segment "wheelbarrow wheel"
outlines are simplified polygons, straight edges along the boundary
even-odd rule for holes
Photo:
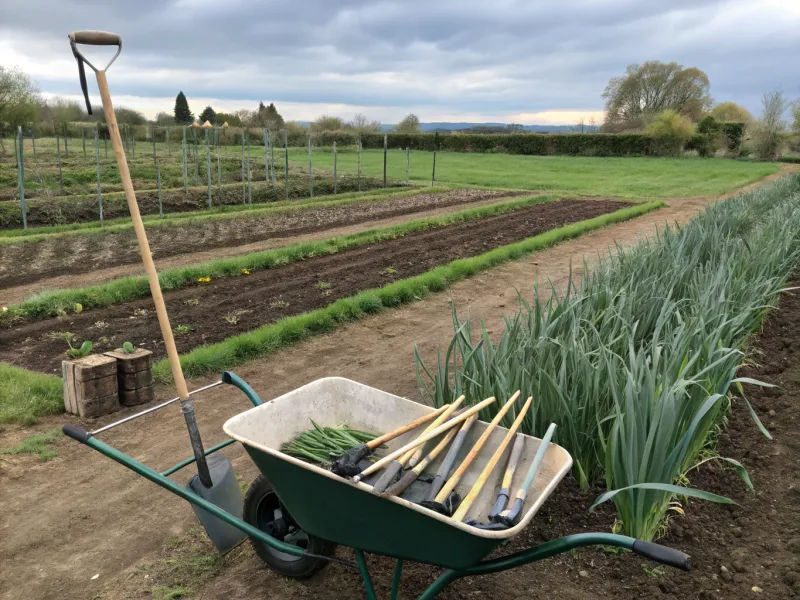
[[[326,556],[334,554],[336,545],[306,533],[296,524],[280,502],[270,483],[263,475],[259,475],[251,484],[245,496],[243,511],[244,520],[251,525],[285,542],[302,548],[312,554]],[[308,578],[328,564],[327,560],[307,556],[299,557],[273,549],[263,542],[251,537],[250,540],[256,553],[271,569],[284,576],[299,579]]]

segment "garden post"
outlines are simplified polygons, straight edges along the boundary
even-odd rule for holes
[[[154,166],[157,165],[156,143],[155,126],[154,124],[151,128],[151,132],[152,144],[153,154]]]
[[[103,227],[103,209],[101,191],[100,157],[99,152],[99,144],[98,129],[95,127],[94,135],[96,162],[97,184],[97,195],[99,215],[100,226]]]
[[[407,146],[406,151],[406,184],[408,187],[409,183],[409,152],[410,148],[411,147]]]
[[[387,144],[388,134],[384,134],[383,153],[383,187],[386,188],[387,186]]]
[[[64,141],[65,143],[65,151],[64,158],[68,160],[68,132],[66,123],[62,123]]]
[[[264,149],[265,177],[266,181],[268,184],[270,180],[269,167],[269,143],[266,128],[262,128],[262,132],[264,145]]]
[[[60,140],[57,132],[56,134],[57,148],[58,167],[59,171],[59,177],[60,191],[59,195],[64,195],[63,186],[63,179],[62,164],[60,150]]]
[[[336,141],[333,142],[333,167],[334,189],[334,195],[338,194],[337,193],[337,163],[336,144]]]
[[[207,181],[208,203],[208,208],[211,209],[212,208],[211,175],[211,157],[210,152],[209,133],[207,128],[205,131],[205,136],[207,155]]]
[[[37,156],[36,157],[35,136],[35,131],[34,126],[32,123],[31,130],[31,135],[33,154],[34,160],[36,160]]]
[[[248,204],[252,205],[252,199],[251,176],[251,158],[249,138],[249,131],[245,128],[245,135],[247,147],[247,175],[248,197]]]
[[[21,126],[18,126],[18,144],[15,144],[18,153],[17,157],[18,165],[18,180],[19,194],[22,214],[23,228],[27,231],[27,216],[24,187],[24,164],[22,146],[23,148],[24,137]]]
[[[275,185],[276,183],[275,173],[274,158],[274,141],[271,136],[271,133],[268,132],[268,137],[270,145],[270,164],[271,170],[272,184]]]
[[[434,187],[435,177],[436,156],[438,141],[438,132],[436,132],[434,139],[433,158],[432,177],[431,182],[431,186]]]
[[[160,165],[156,165],[157,167],[157,188],[158,194],[159,212],[159,216],[163,219],[163,202],[161,181],[160,170]]]
[[[182,159],[184,191],[186,192],[188,191],[187,178],[187,159],[186,136],[186,128],[184,125],[182,128]]]
[[[285,185],[285,190],[284,192],[285,200],[288,200],[289,196],[289,170],[288,147],[288,133],[286,129],[284,129],[284,138],[285,160],[285,179],[284,177]]]
[[[360,193],[361,189],[361,152],[362,146],[360,137],[359,133],[357,140],[357,170],[358,190]]]
[[[241,136],[241,169],[242,191],[242,201],[244,205],[246,202],[246,186],[244,164],[245,166],[244,143],[244,129],[242,129]]]
[[[309,184],[310,198],[313,198],[313,183],[312,160],[311,140],[311,136],[309,133],[307,142],[308,146],[308,160],[309,180]]]

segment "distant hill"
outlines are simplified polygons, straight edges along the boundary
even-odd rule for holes
[[[486,122],[421,122],[420,127],[421,131],[427,133],[438,131],[443,133],[480,127],[507,127],[508,123]],[[552,133],[570,133],[575,132],[576,125],[524,125],[523,129],[529,132]],[[392,132],[395,126],[394,124],[381,124],[380,129],[381,132]],[[298,125],[309,126],[310,121],[297,121]],[[587,125],[584,132],[590,132],[591,128]]]
[[[422,132],[445,132],[471,129],[475,127],[506,127],[508,123],[486,122],[424,122],[419,124]],[[524,125],[523,130],[531,132],[554,133],[569,133],[574,131],[575,125]],[[381,124],[381,131],[388,132],[393,131],[394,125],[390,124]],[[585,131],[589,131],[588,125]]]

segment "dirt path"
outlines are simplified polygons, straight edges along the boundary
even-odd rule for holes
[[[185,503],[80,445],[63,442],[59,457],[46,464],[27,457],[0,460],[0,503],[3,507],[0,542],[3,569],[0,573],[0,594],[3,599],[29,598],[44,599],[92,597],[103,585],[139,560],[158,551],[169,538],[186,530],[195,521],[191,509]],[[417,400],[412,353],[415,342],[427,358],[451,337],[450,293],[441,293],[407,306],[344,327],[331,334],[316,338],[236,369],[266,400],[322,376],[342,375]],[[613,243],[632,244],[666,222],[685,223],[708,203],[708,199],[672,200],[669,207],[630,221],[593,232],[456,284],[451,292],[460,312],[485,317],[491,332],[502,326],[501,315],[513,311],[517,288],[527,294],[534,279],[563,286],[572,268],[578,276],[583,258],[593,261]],[[165,468],[190,453],[180,411],[167,409],[103,436],[104,440],[156,468]],[[209,445],[222,439],[221,426],[228,417],[247,407],[243,396],[218,387],[196,401],[200,426]],[[253,478],[254,466],[239,448],[227,452],[243,479]],[[38,429],[50,430],[64,421],[64,417],[43,419]],[[175,476],[177,481],[187,482],[188,471]],[[159,389],[159,398],[171,396],[170,389]]]
[[[272,231],[262,231],[260,236],[249,235],[242,237],[248,242],[234,241],[223,247],[208,248],[201,238],[191,245],[194,249],[175,254],[171,254],[169,234],[181,229],[177,227],[152,228],[149,235],[158,270],[181,267],[265,250],[401,224],[411,220],[433,217],[460,211],[470,207],[478,207],[504,201],[520,194],[493,193],[482,190],[458,190],[443,194],[414,196],[376,201],[368,206],[357,205],[360,215],[348,215],[346,209],[351,207],[339,207],[337,211],[346,213],[345,218],[333,217],[327,222],[318,221],[336,208],[297,212],[316,213],[304,219],[305,224],[285,233],[278,232],[273,217],[266,218]],[[121,251],[128,259],[118,266],[104,267],[99,263],[90,269],[63,267],[67,274],[43,276],[30,283],[12,284],[0,290],[0,305],[17,304],[34,294],[47,290],[78,288],[105,282],[122,277],[143,274],[135,241],[123,232],[122,247],[116,247],[117,239],[112,240],[114,246],[110,251],[115,254]],[[12,250],[18,246],[0,246],[0,261],[9,266],[28,263],[29,259],[22,244],[17,256]],[[51,257],[59,254],[57,239],[52,242],[31,244],[39,257],[36,262],[46,261]],[[74,259],[87,255],[79,248],[72,248],[68,253]],[[216,240],[231,229],[222,227],[226,232],[217,232]],[[436,207],[425,210],[420,201]],[[221,224],[241,224],[234,219]],[[63,239],[75,241],[79,237]],[[93,236],[86,236],[90,243]],[[40,250],[38,244],[46,244]]]
[[[201,345],[212,344],[288,317],[321,308],[360,292],[419,275],[458,259],[471,257],[564,226],[628,208],[633,204],[606,200],[561,200],[542,203],[482,219],[417,232],[328,255],[321,255],[245,275],[215,278],[207,284],[195,283],[163,294],[173,327],[183,327],[176,336],[178,351],[183,354]],[[65,344],[57,332],[70,331],[80,343],[85,339],[94,340],[95,352],[110,351],[128,341],[152,351],[156,360],[166,356],[159,325],[149,297],[63,316],[18,323],[5,330],[0,342],[0,361],[47,373],[60,373]]]

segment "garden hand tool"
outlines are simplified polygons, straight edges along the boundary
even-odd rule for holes
[[[510,496],[510,491],[515,471],[520,459],[525,442],[523,435],[517,435],[508,461],[502,482],[500,491],[499,491],[494,504],[489,514],[489,520],[491,521],[504,510],[506,509]]]
[[[550,442],[556,427],[555,423],[551,423],[541,441],[522,486],[519,488],[511,508],[503,511],[493,520],[497,523],[501,523],[508,527],[513,527],[518,521],[521,515],[528,489],[530,488],[537,474]]]
[[[427,456],[413,468],[406,471],[402,477],[385,491],[385,495],[399,495],[411,485],[427,467],[444,449],[453,439],[459,431],[452,427],[442,440],[431,450]],[[475,415],[469,419],[476,419]]]
[[[353,478],[353,483],[358,483],[367,476],[383,468],[393,460],[403,455],[410,450],[434,438],[447,431],[451,428],[461,423],[487,406],[495,402],[495,398],[491,397],[468,409],[444,423],[435,429],[389,454],[365,469],[358,475]]]
[[[433,501],[445,483],[447,479],[469,431],[477,419],[477,413],[463,423],[455,439],[432,481],[427,501]]]
[[[526,401],[515,420],[498,447],[486,465],[473,486],[467,495],[461,503],[453,518],[460,521],[464,518],[491,474],[496,467],[506,449],[514,437],[532,402],[532,397],[529,397]]]
[[[460,502],[460,497],[457,493],[451,494],[469,467],[476,458],[491,434],[508,411],[516,401],[520,394],[519,389],[501,408],[480,437],[457,469],[443,487],[433,501],[423,501],[420,505],[448,516],[452,515]]]
[[[360,445],[348,450],[345,454],[333,461],[331,471],[336,474],[342,476],[347,476],[358,475],[361,471],[359,462],[383,444],[436,418],[448,408],[447,404],[391,432],[385,434],[365,444]]]
[[[373,492],[379,495],[383,493],[386,489],[394,480],[396,476],[410,461],[416,454],[421,454],[424,448],[424,443],[416,449],[410,450],[397,460],[392,461],[377,481],[373,485]],[[451,404],[425,429],[421,435],[424,435],[446,421],[459,405],[464,401],[465,397],[462,395]]]

